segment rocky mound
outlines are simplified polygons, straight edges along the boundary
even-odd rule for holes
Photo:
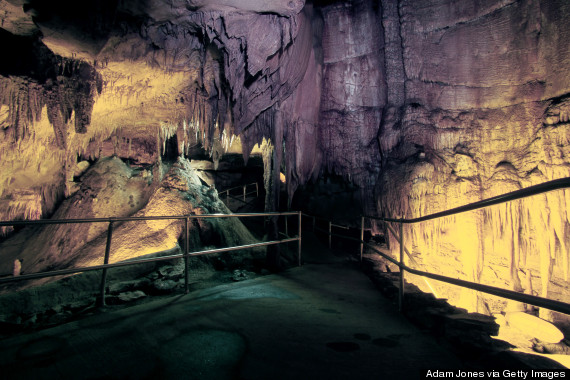
[[[188,160],[181,158],[166,171],[163,164],[157,165],[150,171],[130,168],[117,158],[100,159],[83,177],[78,190],[73,196],[65,200],[52,219],[67,219],[100,217],[197,215],[213,213],[231,213],[219,198],[215,189],[203,185]],[[3,272],[9,272],[15,259],[22,260],[22,274],[49,270],[103,264],[108,223],[72,224],[48,225],[26,231],[21,237],[16,236],[3,243],[1,260]],[[115,222],[110,257],[112,263],[177,248],[184,237],[184,220],[157,220],[155,221]],[[195,251],[207,246],[227,246],[249,244],[257,241],[237,217],[216,219],[193,220],[190,226],[190,252]],[[236,258],[235,254],[221,254],[219,259],[231,266],[232,261],[240,260],[263,254],[262,250],[250,250]]]

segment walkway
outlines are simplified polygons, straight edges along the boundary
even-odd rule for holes
[[[397,308],[379,294],[369,279],[347,260],[326,264],[307,264],[300,268],[293,268],[279,275],[270,275],[167,298],[115,311],[108,310],[86,318],[50,329],[9,338],[0,343],[0,378],[19,379],[92,378],[137,379],[405,379],[419,378],[421,368],[461,368],[461,363],[453,354],[439,345],[433,337],[424,333],[411,324],[397,312]]]

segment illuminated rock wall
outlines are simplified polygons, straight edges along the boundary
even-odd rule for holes
[[[171,165],[159,164],[148,170],[134,170],[117,158],[108,157],[100,160],[88,169],[73,196],[66,198],[53,217],[57,219],[104,218],[109,217],[220,214],[230,213],[213,188],[203,185],[188,160],[181,158]],[[46,225],[24,231],[23,236],[17,235],[0,244],[0,274],[11,273],[10,265],[16,258],[22,262],[22,273],[34,273],[56,268],[86,266],[102,264],[105,250],[108,223],[70,224]],[[113,231],[110,262],[116,262],[177,248],[184,235],[184,220],[149,220],[137,222],[115,222]],[[223,247],[256,243],[256,239],[236,217],[216,219],[192,220],[189,228],[190,250],[195,251],[207,246],[218,245]],[[238,258],[223,254],[219,259],[226,263],[263,254],[263,249],[242,253]]]
[[[410,218],[433,213],[557,178],[570,176],[567,94],[570,88],[570,49],[565,44],[570,32],[564,21],[570,14],[570,8],[564,1],[483,1],[476,6],[450,1],[403,1],[400,6],[406,105],[394,112],[397,116],[383,125],[379,139],[383,158],[382,171],[377,187],[378,210],[381,214]],[[570,191],[559,191],[507,204],[408,227],[405,236],[412,254],[431,271],[454,277],[568,301],[568,266],[570,227],[568,215]],[[439,287],[440,295],[472,310],[496,311],[505,306],[489,296],[479,300],[469,291],[451,287]]]

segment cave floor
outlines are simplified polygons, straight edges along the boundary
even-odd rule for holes
[[[349,262],[338,260],[327,264],[307,264],[300,268],[292,268],[282,273],[196,291],[189,294],[170,297],[119,310],[104,310],[89,317],[52,328],[16,336],[3,340],[0,346],[0,377],[13,379],[100,378],[141,379],[145,378],[192,379],[260,379],[325,378],[329,379],[416,378],[422,368],[462,368],[462,363],[453,353],[438,344],[433,337],[421,331],[402,317],[391,303],[380,295],[368,278]]]
[[[59,326],[9,337],[0,341],[0,378],[19,379],[89,378],[98,379],[359,379],[383,378],[396,379],[419,378],[421,369],[469,369],[473,366],[442,340],[415,326],[400,314],[393,302],[382,296],[357,263],[347,257],[337,256],[304,239],[304,265],[279,273],[193,291],[188,294],[165,297],[131,307],[101,309],[92,315]]]

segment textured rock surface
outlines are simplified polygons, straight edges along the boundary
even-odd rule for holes
[[[228,209],[218,198],[215,189],[203,186],[187,160],[179,159],[164,175],[159,172],[165,168],[156,167],[154,176],[143,172],[137,175],[117,158],[102,160],[91,168],[85,175],[76,194],[65,201],[53,217],[59,219],[70,219],[96,217],[126,216],[198,215],[212,213],[229,213]],[[18,234],[2,244],[2,263],[7,263],[6,258],[16,255],[22,260],[22,273],[33,273],[52,268],[76,267],[102,264],[105,250],[107,223],[48,225],[33,231],[31,237],[22,242]],[[184,220],[155,220],[149,221],[115,223],[114,228],[109,262],[116,262],[175,248],[184,235]],[[217,244],[223,247],[254,243],[255,239],[240,221],[234,218],[196,220],[190,226],[190,250],[195,251],[206,245]],[[223,260],[230,263],[233,259],[227,254]],[[250,251],[248,257],[253,257],[259,251]]]
[[[155,162],[162,156],[188,154],[195,143],[201,143],[216,163],[238,135],[246,162],[254,145],[269,140],[264,155],[268,210],[279,207],[280,172],[285,173],[290,203],[295,189],[311,180],[335,174],[359,188],[361,212],[402,217],[420,216],[568,175],[570,104],[570,28],[567,23],[570,7],[565,0],[484,0],[476,2],[444,0],[316,1],[306,5],[301,1],[167,1],[162,0],[109,2],[93,0],[71,7],[64,1],[0,1],[2,42],[18,53],[0,62],[0,151],[2,158],[0,176],[0,214],[7,218],[37,218],[51,214],[58,200],[73,193],[72,179],[77,161],[113,153],[141,164]],[[406,229],[405,238],[416,260],[436,272],[567,301],[570,241],[567,193],[562,191]],[[504,308],[504,302],[451,288],[437,291],[472,311],[493,312]]]
[[[273,130],[274,121],[246,130],[265,110],[272,118],[279,103],[289,97],[303,78],[312,55],[313,36],[310,11],[302,11],[304,1],[268,2],[264,1],[174,2],[160,1],[111,3],[92,0],[80,5],[59,1],[50,4],[34,1],[11,2],[3,1],[2,42],[13,47],[15,54],[0,66],[3,138],[0,151],[6,152],[21,144],[28,146],[40,144],[55,152],[48,167],[41,153],[27,152],[25,158],[15,157],[14,170],[3,171],[0,194],[7,197],[25,188],[36,187],[40,193],[48,187],[60,197],[66,195],[62,189],[68,174],[60,169],[73,166],[76,154],[94,159],[112,152],[140,163],[152,162],[165,152],[165,141],[175,136],[179,154],[187,153],[193,143],[199,142],[216,157],[228,148],[235,135],[241,134],[246,158],[255,144],[260,143],[263,137],[283,139],[283,130],[276,135]],[[48,172],[52,178],[47,184],[33,181],[16,186],[14,172]],[[8,218],[29,216],[22,209],[14,208],[6,214]],[[44,201],[48,204],[36,213],[44,215],[54,212],[52,202]],[[317,164],[301,170],[301,181],[308,175]],[[318,91],[313,88],[306,98],[319,100]],[[315,83],[318,70],[314,70],[311,79]],[[298,140],[303,142],[304,130],[299,132]],[[67,100],[73,96],[78,100],[74,104]],[[315,110],[309,117],[314,124]]]
[[[568,49],[560,46],[568,31],[560,27],[570,10],[564,2],[510,1],[487,1],[475,6],[444,1],[417,2],[404,0],[400,6],[406,103],[391,123],[384,123],[380,136],[383,168],[377,187],[379,213],[401,217],[414,217],[440,211],[550,180],[570,175],[566,162],[568,143],[566,139],[565,95],[568,91]],[[568,249],[566,191],[561,191],[415,226],[406,230],[406,240],[419,261],[439,273],[567,301]],[[470,292],[449,288],[443,294],[468,309],[482,311],[505,307],[498,300],[486,297],[487,305],[479,304]]]
[[[347,177],[362,188],[364,199],[369,198],[366,194],[372,192],[375,176],[379,169],[380,160],[377,137],[383,111],[386,104],[386,94],[383,46],[384,42],[380,19],[379,8],[368,1],[357,1],[350,5],[342,3],[323,9],[324,28],[323,33],[323,83],[319,129],[325,166],[329,172],[340,174]]]

